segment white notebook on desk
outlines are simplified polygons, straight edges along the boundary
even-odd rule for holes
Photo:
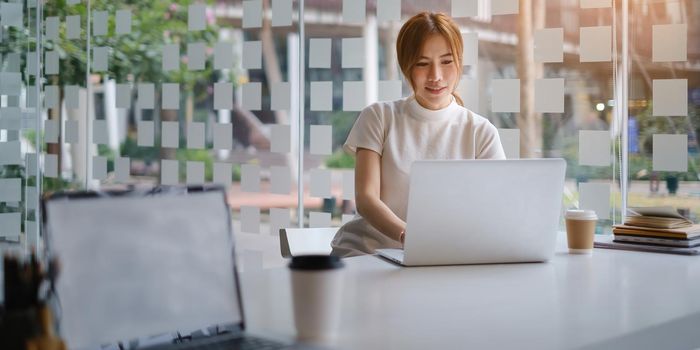
[[[534,262],[548,261],[554,254],[559,219],[566,164],[563,159],[526,159],[522,160],[491,160],[415,161],[411,170],[406,232],[404,250],[392,249],[380,249],[376,251],[378,255],[405,266]]]

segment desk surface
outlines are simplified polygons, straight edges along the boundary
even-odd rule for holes
[[[661,344],[700,344],[700,336],[685,332],[685,328],[693,329],[700,324],[700,257],[694,257],[596,249],[593,256],[568,255],[560,242],[554,259],[548,263],[402,268],[373,256],[366,256],[346,259],[341,332],[338,343],[341,348],[487,348],[521,348],[558,349],[587,347],[638,346],[657,347]],[[286,335],[294,335],[291,304],[289,272],[286,268],[274,268],[242,274],[244,306],[249,329],[259,332]]]

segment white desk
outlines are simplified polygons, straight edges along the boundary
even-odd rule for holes
[[[341,333],[338,344],[341,348],[359,349],[460,348],[534,348],[538,349],[593,348],[700,348],[700,257],[693,257],[596,249],[593,256],[567,255],[561,244],[555,257],[550,263],[528,264],[401,268],[372,256],[346,259],[346,273]],[[294,335],[289,275],[287,268],[274,268],[242,274],[244,305],[249,329],[262,333]]]

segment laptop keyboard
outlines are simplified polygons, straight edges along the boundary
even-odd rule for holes
[[[249,336],[238,338],[233,338],[219,341],[204,343],[180,343],[172,349],[215,350],[262,350],[285,349],[291,348],[290,344],[285,344],[267,339]]]

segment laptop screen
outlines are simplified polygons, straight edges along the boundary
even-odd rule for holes
[[[242,321],[233,269],[234,264],[229,212],[221,191],[177,195],[139,196],[104,198],[57,199],[46,202],[46,226],[51,254],[59,258],[61,269],[56,288],[60,306],[60,331],[70,349],[96,349],[101,345],[179,331],[182,335],[213,325],[237,323]]]

